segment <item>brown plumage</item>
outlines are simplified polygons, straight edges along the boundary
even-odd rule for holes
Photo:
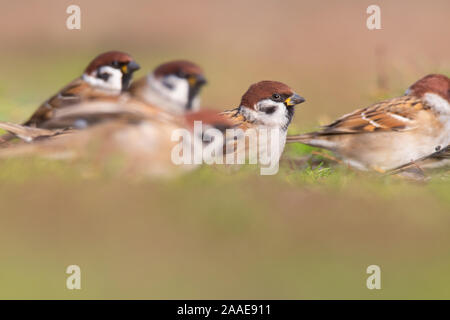
[[[186,60],[176,60],[172,61],[159,65],[154,71],[155,76],[159,77],[172,74],[177,74],[182,77],[197,76],[203,76],[204,73],[201,67],[196,64]]]
[[[86,119],[100,119],[95,126],[91,126],[84,130],[74,130],[51,136],[42,136],[30,144],[19,144],[0,151],[0,157],[4,158],[32,156],[50,159],[85,160],[98,168],[108,164],[111,159],[119,158],[122,164],[121,172],[125,174],[160,176],[168,176],[195,168],[195,165],[176,166],[171,160],[171,151],[178,142],[171,141],[172,132],[177,129],[185,127],[183,120],[155,116],[144,106],[136,104],[135,106],[104,102],[96,102],[70,106],[55,112],[55,117],[50,121],[59,121],[65,124],[70,119],[82,117]],[[110,119],[105,121],[105,117]]]
[[[27,141],[39,140],[31,144],[23,144],[5,149],[0,152],[0,157],[33,156],[62,159],[87,159],[99,164],[107,163],[107,159],[118,156],[124,163],[124,172],[129,173],[157,175],[168,175],[196,168],[197,164],[177,166],[173,162],[171,156],[175,146],[179,145],[179,141],[172,141],[172,136],[176,129],[184,129],[192,133],[194,128],[194,121],[201,121],[203,125],[200,136],[191,136],[195,140],[201,142],[206,129],[214,128],[224,132],[228,129],[237,128],[247,129],[251,127],[256,129],[263,126],[263,122],[250,120],[238,109],[221,113],[209,110],[186,114],[182,116],[176,116],[161,109],[125,95],[113,101],[102,100],[86,102],[76,105],[54,110],[53,117],[46,122],[46,126],[72,126],[79,119],[96,125],[83,130],[77,130],[65,131],[52,135],[53,131],[32,128],[28,136],[20,133],[21,138]],[[290,106],[301,102],[296,95],[292,94],[286,103]],[[235,143],[234,135],[229,141],[225,141],[224,145],[230,142]],[[28,132],[28,128],[18,128],[24,132]],[[15,128],[14,133],[23,132]],[[185,147],[191,148],[187,141],[182,144],[188,143]],[[260,99],[265,99],[267,95],[263,95]]]
[[[155,104],[169,112],[180,115],[186,112],[198,111],[200,107],[200,93],[201,89],[207,82],[201,67],[192,62],[184,60],[178,60],[165,63],[159,66],[151,73],[135,81],[130,87],[129,92],[135,98],[147,103]],[[182,92],[186,92],[186,96],[183,95]]]
[[[120,95],[120,91],[115,92],[106,89],[100,86],[93,86],[81,77],[76,79],[63,88],[43,103],[24,124],[25,126],[42,127],[45,122],[52,118],[54,110],[68,106],[78,104],[84,101],[99,99],[105,99]],[[131,78],[132,73],[139,68],[131,56],[125,53],[116,51],[111,51],[99,55],[89,64],[85,70],[84,75],[90,75],[102,66],[112,66],[119,69],[123,73],[123,77]],[[129,80],[128,78],[125,84],[128,85]],[[134,65],[130,68],[130,64]]]
[[[320,131],[319,135],[328,135],[346,133],[359,133],[379,131],[398,131],[411,129],[412,123],[421,110],[429,109],[430,107],[424,104],[422,100],[416,97],[408,96],[401,97],[387,100],[362,109],[357,110],[340,118],[334,122],[326,126]]]
[[[35,127],[46,127],[46,122],[50,120],[54,115],[55,110],[65,107],[78,104],[82,102],[100,99],[114,99],[116,96],[106,91],[100,90],[91,86],[80,78],[78,78],[62,89],[56,94],[43,103],[33,114],[28,121],[26,121],[23,125]]]
[[[241,101],[240,106],[244,106],[253,109],[256,103],[264,99],[270,99],[273,94],[276,93],[285,96],[290,96],[294,93],[291,88],[283,83],[275,81],[261,81],[252,85],[251,85],[247,91],[242,97]]]
[[[345,115],[318,131],[295,136],[288,136],[287,142],[298,142],[331,150],[337,153],[349,164],[360,169],[388,170],[431,153],[439,145],[446,145],[450,137],[450,108],[448,103],[449,99],[449,78],[443,75],[428,75],[413,84],[407,91],[407,95],[383,101]]]
[[[440,74],[431,74],[426,76],[419,80],[411,86],[408,90],[410,92],[416,96],[422,98],[425,94],[430,92],[431,87],[432,91],[445,99],[450,103],[450,78],[444,75]]]
[[[126,66],[130,63],[135,61],[129,54],[123,52],[117,51],[109,51],[99,55],[91,61],[89,65],[86,68],[84,72],[86,74],[90,74],[97,69],[102,66],[108,65],[112,65],[116,63],[121,67]]]
[[[99,101],[85,103],[56,110],[53,118],[49,121],[48,125],[70,125],[77,119],[81,118],[95,125],[90,126],[83,130],[51,130],[14,125],[0,123],[0,127],[16,134],[22,139],[28,142],[35,141],[30,144],[18,144],[0,151],[0,157],[4,158],[32,156],[53,159],[87,160],[98,167],[108,163],[108,159],[115,158],[121,159],[123,165],[122,172],[126,174],[160,176],[169,176],[191,170],[199,165],[193,164],[174,165],[171,157],[174,147],[182,142],[185,148],[192,148],[189,142],[172,141],[172,135],[176,130],[185,129],[193,133],[194,121],[201,121],[204,129],[213,128],[224,130],[233,126],[215,111],[204,111],[188,114],[182,117],[177,117],[133,99],[123,99],[115,102]],[[202,139],[202,135],[191,137],[195,140]]]

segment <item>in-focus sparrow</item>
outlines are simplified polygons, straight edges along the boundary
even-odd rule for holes
[[[275,81],[261,81],[250,86],[246,93],[242,96],[241,101],[238,107],[232,110],[226,111],[220,114],[233,123],[235,128],[243,129],[244,134],[249,129],[254,129],[258,136],[258,143],[260,148],[264,146],[269,147],[271,144],[271,130],[276,133],[278,141],[274,141],[278,147],[277,151],[280,157],[284,149],[288,127],[293,118],[295,105],[302,103],[306,100],[296,93],[288,86],[283,83]],[[260,129],[267,129],[267,136],[259,135]]]
[[[132,96],[144,102],[157,107],[174,114],[182,114],[186,112],[197,111],[200,106],[200,99],[199,94],[201,89],[206,82],[202,69],[197,65],[189,61],[181,60],[165,63],[159,66],[151,73],[133,83],[129,90]]]
[[[134,72],[139,69],[139,66],[130,55],[117,51],[109,51],[98,56],[88,65],[81,77],[76,79],[62,89],[56,94],[43,103],[23,125],[34,127],[43,127],[48,120],[52,118],[54,111],[63,107],[76,104],[88,100],[94,100],[100,98],[104,98],[117,97],[128,88]]]
[[[405,164],[433,153],[438,148],[443,148],[449,144],[450,140],[450,80],[447,76],[438,74],[430,74],[420,79],[408,88],[405,95],[380,102],[365,108],[359,109],[336,120],[319,131],[295,136],[288,136],[287,141],[301,143],[330,150],[337,153],[346,163],[358,169],[364,170],[373,169],[379,171],[385,171]]]

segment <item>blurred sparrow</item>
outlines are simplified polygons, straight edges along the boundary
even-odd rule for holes
[[[110,121],[102,121],[83,130],[50,130],[23,126],[0,122],[0,127],[13,133],[25,141],[36,141],[31,144],[18,144],[0,151],[0,158],[5,158],[29,156],[53,159],[78,159],[89,160],[95,164],[101,166],[109,163],[110,159],[118,158],[123,165],[122,169],[124,173],[129,174],[160,176],[169,176],[196,168],[200,163],[191,162],[180,165],[175,164],[172,157],[173,150],[177,146],[182,145],[182,152],[192,153],[194,157],[203,156],[201,149],[192,148],[194,144],[201,144],[202,134],[193,135],[194,127],[194,121],[202,121],[204,126],[222,130],[233,127],[224,118],[206,111],[197,113],[192,117],[188,115],[179,117],[165,113],[155,114],[153,109],[140,104],[131,104],[113,102],[104,100],[71,106],[55,111],[55,117],[50,121],[61,121],[65,123],[66,119],[84,118],[89,120],[97,117],[102,118],[110,118]],[[173,133],[181,128],[190,133],[190,139],[184,139],[180,142],[173,139]]]
[[[129,91],[133,97],[171,113],[180,114],[191,111],[198,111],[200,104],[200,100],[199,96],[200,90],[206,82],[202,69],[194,63],[187,61],[181,60],[179,61],[172,61],[158,66],[153,72],[142,78],[134,82],[131,86]]]
[[[406,92],[404,96],[390,99],[353,112],[344,116],[317,132],[288,137],[287,142],[297,142],[334,151],[342,157],[345,163],[361,170],[373,169],[379,171],[385,171],[405,164],[433,153],[436,149],[442,148],[448,145],[450,141],[450,80],[446,75],[430,74],[415,82]]]
[[[39,127],[45,126],[45,122],[51,119],[55,110],[71,105],[77,104],[83,101],[104,98],[117,97],[128,88],[134,71],[139,70],[139,65],[135,62],[131,56],[125,53],[116,51],[111,51],[99,55],[88,65],[81,77],[76,79],[42,104],[33,114],[29,120],[24,123],[26,126]]]

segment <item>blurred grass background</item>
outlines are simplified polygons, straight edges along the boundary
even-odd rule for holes
[[[327,165],[301,170],[284,161],[277,176],[261,177],[256,167],[229,174],[209,167],[170,181],[131,181],[114,175],[114,170],[92,171],[83,163],[63,163],[30,159],[0,161],[0,298],[185,298],[287,299],[334,298],[450,298],[450,233],[450,187],[448,173],[435,174],[429,184],[413,184],[393,178],[382,178]],[[447,0],[426,1],[377,1],[381,8],[382,30],[370,31],[366,28],[366,9],[372,1],[188,1],[76,1],[82,12],[82,30],[70,31],[65,28],[66,9],[73,1],[31,0],[26,2],[1,1],[0,24],[0,65],[0,120],[23,121],[44,100],[81,73],[92,57],[103,51],[115,49],[130,52],[143,67],[135,76],[140,77],[161,63],[176,58],[191,59],[204,67],[209,83],[203,93],[203,105],[218,109],[235,107],[250,84],[263,79],[279,80],[288,84],[308,100],[297,109],[291,132],[307,131],[346,112],[384,98],[399,95],[417,79],[431,72],[449,73],[450,4]],[[80,265],[82,272],[82,290],[74,292],[65,288],[65,268],[71,264]],[[371,291],[366,288],[366,267],[372,264],[380,265],[382,272],[382,291]],[[295,156],[311,153],[311,148],[290,146],[285,154]]]

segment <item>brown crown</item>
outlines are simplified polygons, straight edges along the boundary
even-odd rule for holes
[[[291,88],[284,84],[280,82],[274,81],[261,81],[252,85],[251,85],[247,91],[242,97],[240,105],[250,108],[254,108],[255,104],[262,100],[271,98],[273,94],[276,94],[290,96],[294,93]]]
[[[131,56],[123,52],[117,51],[108,51],[110,52],[106,52],[99,55],[93,60],[91,62],[85,70],[85,74],[90,74],[98,68],[102,66],[105,66],[110,65],[115,61],[116,61],[120,64],[126,64],[134,60]]]
[[[434,93],[439,95],[445,99],[450,102],[450,80],[447,76],[439,74],[431,74],[422,78],[413,84],[409,89],[414,96],[421,97],[427,93]]]
[[[155,77],[160,77],[169,75],[173,74],[182,73],[188,76],[192,75],[196,76],[199,75],[203,75],[203,70],[197,65],[191,62],[183,60],[178,60],[176,61],[172,61],[161,65],[157,67],[154,71]]]

